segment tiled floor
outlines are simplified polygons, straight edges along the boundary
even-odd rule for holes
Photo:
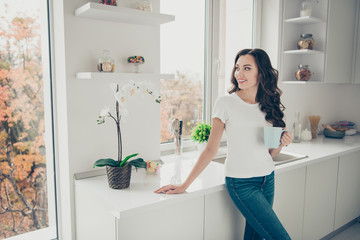
[[[332,238],[329,240],[360,240],[360,223],[358,222],[356,223],[355,223],[345,230]]]

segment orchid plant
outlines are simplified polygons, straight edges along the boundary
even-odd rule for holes
[[[132,154],[122,159],[122,147],[121,130],[120,126],[121,118],[128,116],[128,111],[126,107],[126,103],[127,99],[138,94],[147,94],[153,97],[156,103],[161,103],[161,97],[151,90],[149,85],[142,82],[136,84],[134,81],[130,81],[121,87],[117,82],[110,85],[114,95],[116,102],[116,115],[111,114],[109,107],[106,106],[101,110],[100,115],[97,121],[98,125],[105,123],[105,119],[109,117],[114,120],[117,128],[118,152],[118,156],[116,160],[110,158],[102,159],[97,160],[92,167],[114,166],[112,167],[122,167],[128,164],[133,166],[142,168],[146,168],[147,166],[146,162],[141,158],[134,159],[128,162],[129,159],[137,156],[139,154]]]

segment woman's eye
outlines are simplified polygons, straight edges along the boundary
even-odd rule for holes
[[[252,70],[250,69],[252,68],[248,67],[243,68],[248,71],[248,70]]]

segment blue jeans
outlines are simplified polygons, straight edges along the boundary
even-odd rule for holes
[[[246,223],[244,236],[244,240],[258,240],[262,239],[271,240],[286,240],[291,239],[279,220],[272,208],[274,196],[274,172],[264,177],[242,178],[236,178],[226,177],[226,187],[231,198],[246,220]]]

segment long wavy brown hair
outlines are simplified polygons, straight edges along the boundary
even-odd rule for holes
[[[280,99],[282,92],[278,87],[278,71],[273,68],[269,57],[265,51],[261,49],[243,49],[237,53],[234,64],[234,67],[232,71],[231,80],[232,86],[230,90],[228,91],[230,94],[240,90],[238,83],[234,76],[235,70],[235,66],[240,56],[249,55],[253,56],[257,65],[258,69],[258,88],[256,98],[256,100],[259,104],[260,110],[266,114],[265,119],[269,122],[275,127],[285,127],[286,125],[283,120],[284,114],[283,112],[285,108]]]

